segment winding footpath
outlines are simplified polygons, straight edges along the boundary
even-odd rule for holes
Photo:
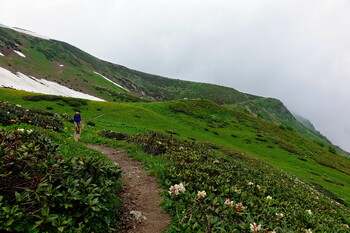
[[[164,232],[169,226],[171,219],[169,215],[163,212],[159,203],[162,199],[159,193],[163,190],[158,187],[156,177],[147,175],[147,171],[141,167],[141,163],[131,158],[121,150],[117,150],[113,148],[109,147],[93,145],[86,145],[89,147],[99,151],[107,157],[113,162],[116,162],[124,174],[122,178],[123,186],[120,195],[123,201],[124,205],[122,224],[122,232],[133,233],[156,233]]]

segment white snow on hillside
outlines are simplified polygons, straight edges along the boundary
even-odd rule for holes
[[[15,74],[6,69],[0,67],[0,87],[6,87],[15,89],[20,90],[45,94],[56,95],[70,97],[86,99],[92,100],[103,101],[102,99],[83,93],[73,90],[54,82],[25,75],[19,72]]]
[[[4,56],[5,55],[0,52],[0,56]]]
[[[94,73],[102,77],[108,81],[121,88],[129,92],[131,92],[129,90],[116,83],[112,81],[106,77],[99,73],[94,71]]]
[[[0,23],[0,27],[7,28],[14,30],[21,33],[29,35],[43,39],[48,40],[50,40],[50,38],[46,36],[41,35],[35,32],[30,31],[25,29],[15,27],[11,27],[1,24]]]
[[[20,51],[14,50],[12,50],[20,56],[25,58],[26,56],[22,53]]]

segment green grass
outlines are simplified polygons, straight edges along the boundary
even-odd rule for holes
[[[319,145],[288,130],[282,129],[278,126],[242,113],[228,110],[205,100],[184,101],[149,103],[136,103],[132,104],[88,101],[87,105],[79,107],[85,122],[91,121],[95,123],[96,127],[88,126],[84,128],[83,140],[87,135],[96,135],[101,129],[117,131],[131,135],[146,132],[150,130],[163,132],[170,130],[178,133],[178,138],[188,140],[193,137],[199,142],[209,142],[247,154],[258,158],[299,177],[305,180],[319,184],[340,197],[346,199],[345,203],[350,204],[350,163],[349,159],[330,153]],[[74,108],[61,101],[56,102],[44,101],[36,102],[24,101],[22,97],[30,94],[24,92],[1,89],[0,96],[4,100],[22,105],[29,108],[37,108],[46,110],[46,106],[53,106],[52,112],[74,114]],[[188,106],[188,112],[175,112],[169,106]],[[340,186],[325,180],[329,180],[345,185]],[[322,176],[315,176],[309,171],[319,173]],[[72,127],[68,122],[65,127]]]

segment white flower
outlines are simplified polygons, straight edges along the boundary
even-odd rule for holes
[[[31,134],[33,131],[33,129],[30,129],[26,131],[28,132],[26,133]]]
[[[114,165],[118,167],[120,165],[116,162],[114,162]]]
[[[25,129],[21,128],[20,128],[16,130],[19,131],[17,132],[24,133]]]
[[[255,183],[251,182],[246,183],[251,186],[251,185],[255,185],[253,184]]]
[[[235,205],[235,210],[238,212],[240,212],[245,208],[243,204],[241,203],[239,203]]]
[[[175,184],[175,185],[170,187],[168,193],[172,196],[177,196],[182,192],[183,194],[186,190],[183,184],[181,183],[179,184]]]
[[[310,215],[312,215],[312,211],[310,209],[308,210],[305,211]]]
[[[262,187],[260,185],[256,185],[256,188],[259,189]]]
[[[224,204],[228,206],[228,207],[232,207],[234,203],[234,202],[229,199],[226,199]]]
[[[312,230],[310,229],[308,229],[304,232],[307,233],[312,233]]]
[[[282,213],[276,213],[277,218],[279,219],[285,216],[284,215],[283,213]]]
[[[272,197],[268,195],[266,198],[268,200],[272,200]]]
[[[16,105],[17,107],[21,107],[21,105],[17,104]]]
[[[84,163],[84,162],[80,160],[81,161],[76,162],[80,165],[83,165]]]
[[[198,192],[197,196],[201,199],[202,199],[207,195],[205,191],[198,191]]]
[[[252,224],[250,224],[250,230],[253,232],[257,232],[261,230],[261,225],[257,225],[255,222]]]
[[[183,184],[181,183],[174,186],[180,191],[178,192],[180,192],[184,193],[186,190]]]

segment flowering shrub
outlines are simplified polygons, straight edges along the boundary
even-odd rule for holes
[[[350,213],[347,208],[330,199],[315,189],[312,185],[274,168],[261,161],[226,148],[216,147],[209,143],[196,143],[177,139],[172,136],[154,132],[129,137],[128,141],[134,143],[153,155],[162,156],[169,161],[169,165],[162,177],[163,184],[167,187],[182,181],[187,191],[180,194],[174,186],[169,189],[169,195],[165,205],[167,209],[175,218],[171,231],[178,232],[303,232],[309,230],[315,232],[347,232],[350,219]]]
[[[118,203],[115,194],[121,173],[113,164],[105,163],[95,158],[83,159],[66,159],[58,154],[58,146],[53,143],[50,138],[38,131],[19,129],[15,131],[7,131],[0,129],[0,231],[33,232],[113,232],[117,221],[116,210]]]
[[[57,119],[53,118],[49,118],[49,116],[53,116],[53,114],[47,112],[42,110],[25,109],[18,105],[11,104],[4,102],[0,102],[0,123],[3,125],[9,125],[18,124],[22,123],[41,127],[47,129],[51,129],[55,131],[60,131],[63,129],[63,125],[61,121]]]

